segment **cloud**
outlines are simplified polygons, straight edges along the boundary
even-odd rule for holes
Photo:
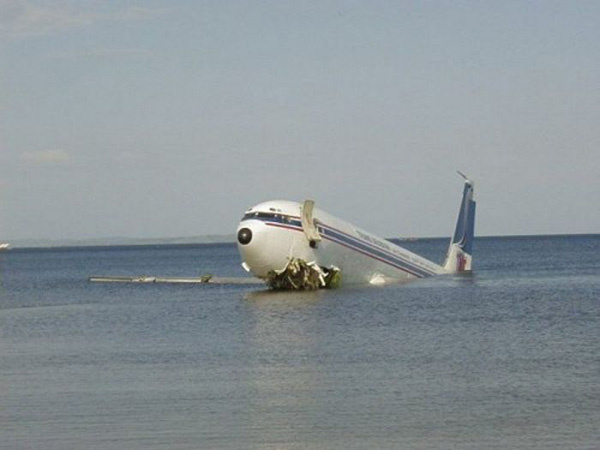
[[[164,10],[151,8],[133,6],[116,10],[100,10],[99,3],[91,2],[83,5],[77,2],[57,1],[50,4],[39,5],[33,2],[24,0],[0,0],[0,36],[19,38],[51,34],[75,28],[87,27],[102,21],[123,21],[144,20],[152,18],[162,14]]]
[[[67,9],[64,5],[60,6],[38,6],[31,3],[19,0],[0,0],[0,10],[3,12],[0,16],[0,32],[4,35],[15,37],[25,37],[35,35],[42,35],[70,28],[84,26],[93,23],[93,16],[91,15]]]
[[[25,152],[23,155],[23,159],[28,162],[36,164],[63,164],[67,163],[70,159],[69,154],[65,151],[61,149],[53,149],[55,150],[50,150],[30,152]]]

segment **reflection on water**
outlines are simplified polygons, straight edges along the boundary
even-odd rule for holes
[[[259,308],[277,308],[281,307],[294,309],[315,304],[325,295],[327,291],[320,290],[312,291],[285,291],[263,290],[247,292],[243,298],[253,305]]]
[[[304,416],[300,421],[300,411],[313,411],[317,409],[319,376],[317,363],[312,356],[317,352],[316,348],[319,344],[318,336],[315,332],[318,312],[316,306],[323,297],[323,291],[284,292],[268,291],[257,291],[244,295],[248,306],[250,324],[248,332],[249,369],[247,383],[250,396],[246,411],[250,425],[248,431],[253,442],[257,443],[259,448],[271,448],[275,442],[280,449],[296,448],[297,444],[290,436],[305,434],[310,425]]]

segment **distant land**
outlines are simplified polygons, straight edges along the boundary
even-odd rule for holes
[[[0,242],[5,242],[10,244],[10,248],[41,248],[64,247],[121,246],[150,245],[174,245],[199,244],[236,243],[236,234],[228,234],[226,235],[209,235],[185,237],[159,238],[110,237],[106,238],[72,239],[26,239],[4,240]],[[510,235],[476,236],[476,239],[511,238],[530,238],[535,237],[540,238],[574,236],[600,236],[600,233],[577,233],[575,234],[547,234],[539,235],[535,234],[525,235]],[[447,239],[447,237],[431,237],[424,236],[420,237],[399,237],[385,238],[401,245],[408,241],[426,240],[435,239]]]
[[[10,243],[10,248],[36,248],[59,247],[76,247],[99,246],[118,246],[141,245],[166,245],[189,244],[228,243],[235,243],[235,234],[229,235],[212,235],[185,237],[161,238],[143,238],[121,237],[98,238],[82,239],[27,239],[7,240],[6,242]]]

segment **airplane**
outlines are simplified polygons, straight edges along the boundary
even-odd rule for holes
[[[370,284],[377,285],[439,275],[471,271],[476,203],[473,199],[474,183],[462,173],[458,172],[465,180],[460,208],[454,232],[443,264],[439,265],[402,247],[355,226],[314,206],[314,200],[307,200],[302,203],[282,200],[267,201],[252,207],[246,211],[237,228],[237,246],[242,259],[242,265],[245,270],[274,289],[307,290],[338,287],[342,285]]]
[[[280,200],[268,201],[252,207],[246,211],[237,228],[237,246],[242,259],[242,267],[254,277],[214,277],[210,275],[195,277],[127,276],[89,276],[89,282],[167,283],[234,284],[240,285],[265,284],[275,290],[310,290],[362,284],[379,285],[444,274],[471,272],[476,203],[473,199],[474,183],[462,173],[458,172],[465,180],[461,204],[454,232],[443,264],[439,265],[400,246],[366,231],[315,207],[313,200],[307,200],[302,203]]]

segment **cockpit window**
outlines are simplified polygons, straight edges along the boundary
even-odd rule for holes
[[[255,220],[268,221],[280,223],[293,223],[294,220],[288,216],[280,214],[263,212],[248,212],[242,217],[241,221],[248,220]]]
[[[250,213],[246,213],[241,220],[258,219],[271,219],[277,217],[277,214],[260,212],[248,212]]]

